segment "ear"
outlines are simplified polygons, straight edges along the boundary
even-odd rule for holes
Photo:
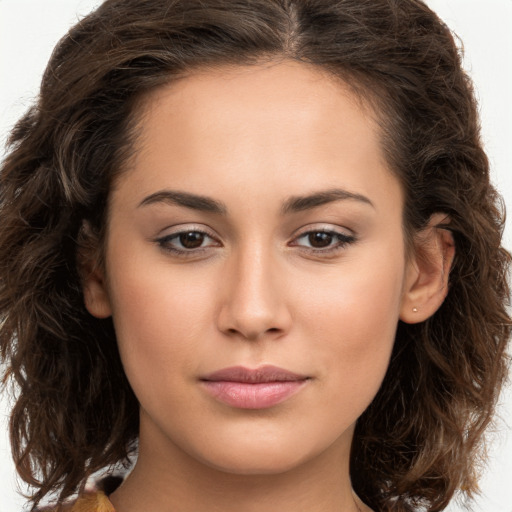
[[[89,224],[84,222],[79,236],[77,264],[81,280],[84,299],[84,304],[88,312],[93,316],[97,318],[106,318],[112,315],[112,311],[103,266],[100,262],[99,251],[99,243],[98,238],[92,234],[92,230]]]
[[[452,234],[446,227],[450,220],[447,215],[438,213],[431,217],[427,226],[415,237],[414,248],[414,253],[410,258],[407,264],[406,274],[400,312],[400,319],[407,323],[419,323],[433,315],[442,304],[448,292],[448,280],[455,253],[455,246]]]

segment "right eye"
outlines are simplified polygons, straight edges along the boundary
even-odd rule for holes
[[[156,239],[156,243],[163,249],[179,256],[184,256],[193,255],[210,247],[216,247],[220,246],[220,243],[207,233],[203,231],[194,229],[184,230],[166,235]]]

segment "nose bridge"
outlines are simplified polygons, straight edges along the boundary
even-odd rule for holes
[[[237,295],[240,295],[245,303],[254,306],[250,308],[254,313],[266,311],[275,297],[276,290],[272,290],[272,282],[273,268],[275,261],[270,257],[269,252],[260,244],[254,244],[249,247],[245,248],[239,258],[237,272],[239,279],[237,285]]]
[[[219,317],[221,330],[232,333],[237,333],[247,339],[255,339],[268,332],[282,332],[288,328],[288,316],[278,273],[276,258],[268,244],[253,241],[249,244],[246,244],[233,253],[228,270],[229,275],[226,279],[227,289],[223,295],[224,299]]]

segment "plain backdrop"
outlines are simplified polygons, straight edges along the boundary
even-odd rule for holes
[[[512,0],[427,0],[427,2],[462,40],[465,48],[465,67],[473,77],[480,103],[484,142],[492,164],[493,180],[504,196],[506,203],[512,211],[512,18]],[[3,148],[9,129],[31,103],[36,94],[43,70],[55,44],[71,25],[99,4],[99,0],[0,0],[0,143]],[[491,434],[492,441],[490,448],[491,461],[482,478],[482,495],[472,506],[473,512],[512,512],[512,391],[509,386],[502,396],[498,420]],[[25,501],[16,493],[17,485],[8,447],[7,426],[8,403],[5,396],[0,402],[0,512],[21,512]],[[504,243],[508,249],[512,249],[512,226],[507,226]],[[450,512],[470,511],[463,503],[455,503],[446,510]]]

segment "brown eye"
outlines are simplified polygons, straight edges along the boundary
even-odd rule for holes
[[[331,245],[333,240],[333,234],[326,232],[312,232],[308,234],[308,241],[311,247],[316,248],[323,248],[327,247]]]
[[[184,232],[179,235],[179,241],[182,246],[187,249],[193,249],[201,247],[205,239],[205,234],[197,231],[191,231],[189,232]]]
[[[335,254],[345,249],[356,241],[356,237],[352,234],[350,235],[333,230],[325,230],[319,229],[305,232],[293,240],[290,245],[302,248],[303,250],[308,251],[317,255],[324,255],[326,256]]]
[[[207,233],[200,230],[186,230],[163,236],[155,240],[158,245],[165,250],[174,254],[183,256],[192,255],[197,255],[198,252],[220,246],[219,242]]]

